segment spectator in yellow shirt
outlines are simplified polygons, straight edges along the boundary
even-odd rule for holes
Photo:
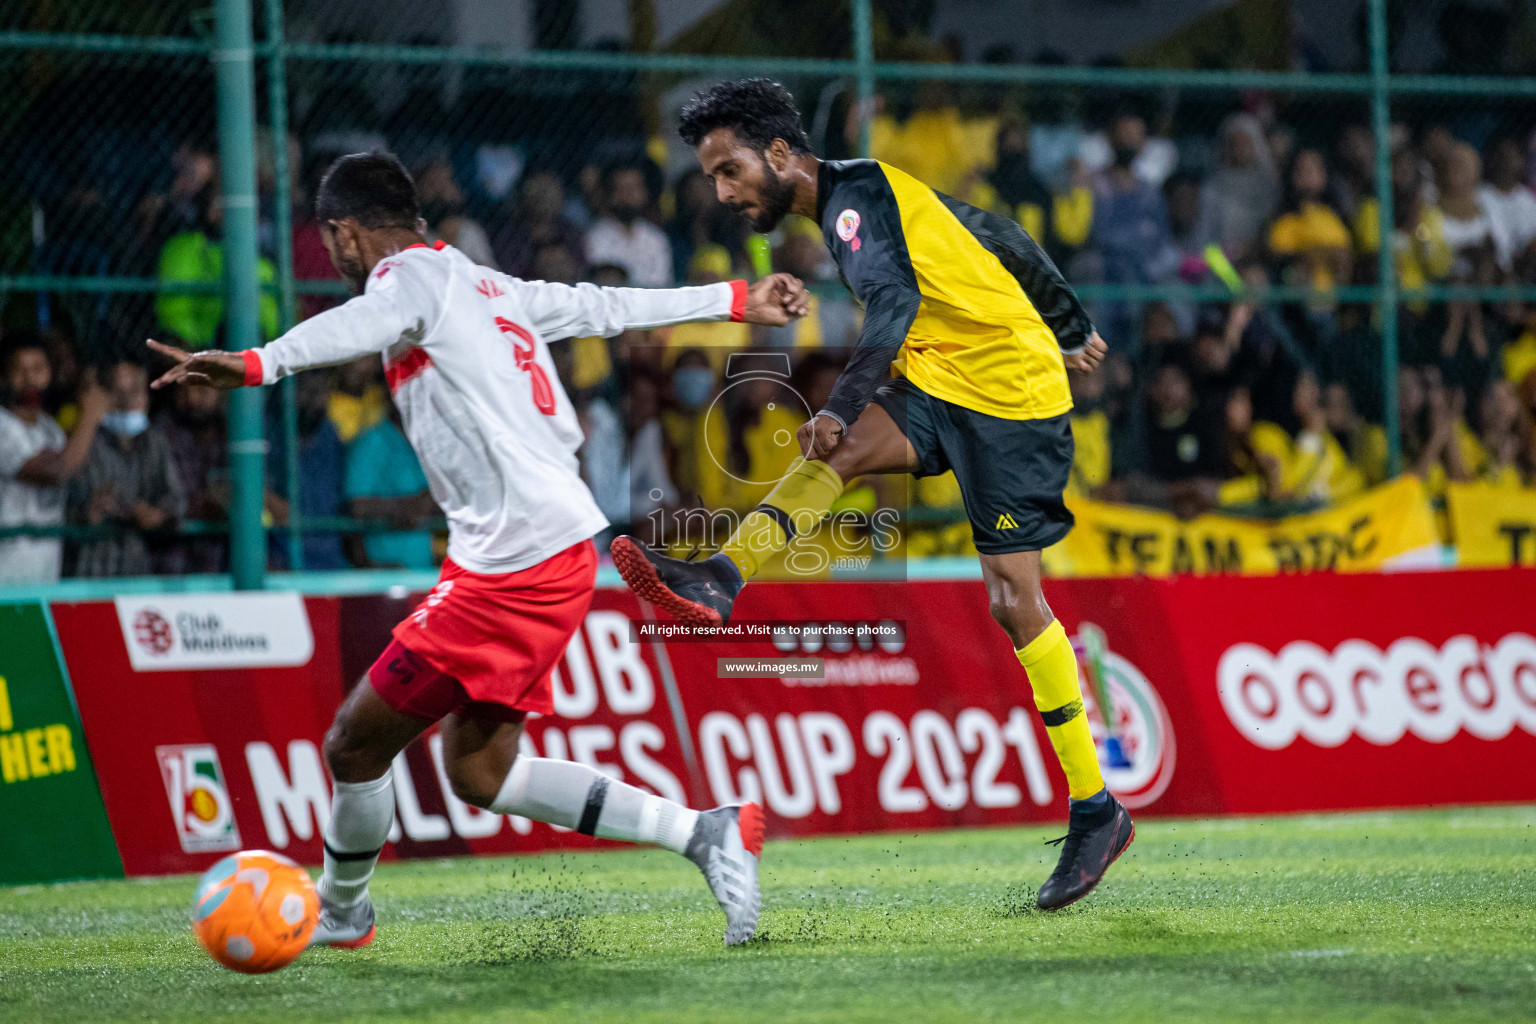
[[[1364,488],[1364,476],[1352,462],[1329,427],[1329,419],[1316,373],[1305,369],[1298,375],[1293,395],[1293,410],[1299,427],[1294,438],[1278,423],[1252,420],[1252,405],[1245,388],[1234,389],[1226,410],[1227,459],[1224,468],[1229,477],[1221,492],[1222,505],[1248,504],[1261,498],[1279,501],[1324,504],[1349,499]]]
[[[657,333],[662,337],[669,357],[689,349],[702,349],[716,372],[723,372],[729,353],[747,348],[751,343],[751,325],[745,323],[721,322],[684,323]],[[726,280],[732,274],[733,264],[730,252],[718,244],[706,243],[699,246],[689,262],[687,284],[692,285],[707,285]]]
[[[661,415],[663,436],[667,449],[669,469],[683,507],[693,505],[701,494],[703,477],[716,472],[702,443],[704,418],[716,393],[716,373],[705,351],[695,348],[681,351],[674,361],[669,382],[670,399]]]
[[[1069,420],[1074,443],[1074,459],[1066,491],[1070,494],[1091,498],[1109,481],[1112,467],[1110,421],[1102,405],[1106,375],[1103,371],[1090,374],[1070,374],[1070,383],[1073,404]]]
[[[1504,346],[1501,353],[1502,366],[1504,379],[1518,390],[1536,371],[1536,318],[1528,314],[1523,331],[1515,341]]]
[[[334,372],[332,389],[327,400],[327,414],[343,444],[349,444],[360,434],[374,427],[386,418],[391,403],[385,384],[382,364],[376,355],[367,355],[340,365]]]
[[[1285,444],[1280,452],[1274,450],[1275,437],[1272,432],[1255,429],[1262,426],[1277,429],[1273,424],[1255,424],[1251,394],[1247,387],[1237,386],[1228,393],[1223,408],[1223,432],[1219,468],[1221,479],[1213,502],[1223,507],[1250,505],[1276,496],[1280,488],[1283,459],[1288,453],[1288,439],[1280,432]]]
[[[983,146],[979,152],[974,149],[980,132],[971,132],[950,97],[945,82],[927,81],[916,85],[915,108],[905,119],[898,120],[888,109],[875,116],[870,126],[870,156],[901,169],[937,191],[958,197],[968,178],[992,165],[992,153],[989,146]]]
[[[713,410],[700,421],[700,496],[708,508],[727,508],[744,512],[756,506],[788,470],[790,464],[800,453],[794,437],[810,414],[786,382],[767,375],[754,375],[728,383]]]
[[[1391,167],[1394,221],[1391,238],[1399,287],[1409,293],[1444,280],[1451,270],[1455,254],[1447,240],[1443,213],[1425,199],[1419,159],[1415,151],[1406,147],[1393,156]],[[1403,319],[1402,348],[1407,362],[1424,362],[1438,356],[1440,337],[1430,337],[1426,316],[1430,306],[1423,300],[1410,298],[1404,304],[1409,315]],[[1359,203],[1353,225],[1357,252],[1363,257],[1370,257],[1379,252],[1380,209],[1373,197]],[[1377,279],[1377,260],[1370,258],[1359,263],[1360,276],[1369,283]]]
[[[1296,152],[1287,174],[1285,196],[1280,213],[1270,226],[1268,240],[1269,251],[1287,265],[1284,275],[1291,283],[1308,285],[1320,291],[1331,290],[1337,283],[1347,283],[1351,275],[1350,234],[1341,216],[1327,200],[1328,172],[1322,153],[1315,149],[1305,148]]]
[[[1086,242],[1092,227],[1093,198],[1090,178],[1077,160],[1073,162],[1066,190],[1053,193],[1033,170],[1029,126],[1020,118],[1007,118],[996,128],[993,166],[984,179],[979,179],[961,199],[1011,218],[1015,221],[1055,259],[1059,261]]]
[[[1355,410],[1349,388],[1342,383],[1336,382],[1327,386],[1324,398],[1328,427],[1353,464],[1359,469],[1365,486],[1374,487],[1385,481],[1387,473],[1388,449],[1386,432],[1381,426],[1369,422]]]
[[[1329,503],[1344,500],[1357,494],[1364,486],[1362,473],[1351,462],[1330,429],[1317,376],[1312,370],[1304,370],[1298,375],[1293,396],[1293,409],[1299,426],[1296,435],[1290,444],[1289,457],[1285,464],[1281,485],[1283,496],[1295,500]]]

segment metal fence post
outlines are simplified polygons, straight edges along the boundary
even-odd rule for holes
[[[265,30],[268,47],[268,95],[269,117],[274,146],[274,246],[279,298],[279,332],[290,330],[297,321],[294,276],[291,215],[292,206],[291,179],[287,141],[286,45],[282,0],[265,0]],[[301,473],[298,445],[296,378],[288,376],[280,384],[281,422],[284,444],[284,469],[289,509],[287,544],[290,570],[303,570],[302,532],[299,528]]]
[[[215,8],[215,47],[211,55],[216,72],[219,149],[222,174],[225,317],[226,346],[233,351],[255,347],[260,343],[255,161],[253,56],[250,0],[217,0]],[[230,509],[232,577],[236,589],[260,589],[264,584],[266,548],[262,519],[263,475],[266,445],[263,436],[263,392],[258,388],[232,391],[229,406],[229,458],[234,493]]]
[[[1369,15],[1373,126],[1376,151],[1376,195],[1379,215],[1377,308],[1381,335],[1382,421],[1388,444],[1388,474],[1394,477],[1403,469],[1397,395],[1398,357],[1398,291],[1393,247],[1394,217],[1391,175],[1391,93],[1386,11],[1386,0],[1370,0]]]
[[[875,72],[872,27],[871,0],[852,0],[852,23],[854,58],[857,65],[856,82],[856,108],[859,113],[859,125],[858,156],[865,157],[869,156],[873,100],[875,95]]]

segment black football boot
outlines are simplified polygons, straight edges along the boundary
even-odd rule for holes
[[[1091,811],[1071,810],[1068,834],[1054,842],[1064,844],[1056,869],[1038,891],[1037,900],[1038,909],[1049,911],[1061,909],[1084,897],[1094,889],[1110,866],[1128,847],[1134,839],[1134,824],[1124,807],[1111,795],[1107,795],[1104,807]]]

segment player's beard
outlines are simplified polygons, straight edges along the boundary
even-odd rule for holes
[[[335,268],[345,281],[352,296],[358,296],[363,294],[367,283],[368,271],[362,266],[361,262],[340,254]]]
[[[794,198],[794,188],[779,177],[771,165],[765,159],[763,163],[763,179],[759,190],[758,209],[756,216],[748,218],[753,231],[763,233],[772,232],[790,211]]]

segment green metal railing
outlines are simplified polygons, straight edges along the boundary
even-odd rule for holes
[[[297,62],[377,63],[466,68],[533,69],[682,76],[774,75],[850,79],[859,109],[867,111],[879,84],[938,80],[961,84],[1030,85],[1200,92],[1252,90],[1369,100],[1376,148],[1375,197],[1379,205],[1378,284],[1335,288],[1327,294],[1335,301],[1373,305],[1381,342],[1382,408],[1392,473],[1401,470],[1396,393],[1400,301],[1536,301],[1536,287],[1433,286],[1407,293],[1397,283],[1392,251],[1391,105],[1394,98],[1414,96],[1536,98],[1536,78],[1391,74],[1388,64],[1386,0],[1369,0],[1370,71],[1364,74],[1087,68],[1023,65],[876,62],[871,0],[851,0],[852,55],[846,60],[526,50],[512,53],[471,47],[323,44],[287,40],[282,0],[262,0],[262,40],[252,39],[252,0],[214,0],[213,35],[201,39],[0,31],[0,55],[28,51],[210,60],[217,73],[219,135],[225,207],[225,295],[230,348],[251,347],[259,341],[255,185],[256,79],[263,76],[268,125],[274,137],[275,205],[274,259],[280,327],[293,326],[298,296],[346,294],[340,281],[296,281],[290,227],[291,195],[287,148],[289,67]],[[231,519],[233,583],[238,589],[263,587],[266,540],[260,520],[264,445],[257,393],[235,392],[230,409],[230,465],[235,487]],[[205,293],[221,286],[163,283],[154,278],[25,274],[0,276],[0,297],[9,292],[128,294]],[[1304,302],[1317,296],[1310,288],[1276,287],[1237,294],[1221,286],[1084,285],[1079,290],[1085,299]],[[288,439],[284,470],[290,501],[298,502],[300,471],[293,380],[281,388],[281,422]],[[302,529],[286,530],[291,565],[302,569]],[[859,151],[868,152],[871,118],[862,118]]]

